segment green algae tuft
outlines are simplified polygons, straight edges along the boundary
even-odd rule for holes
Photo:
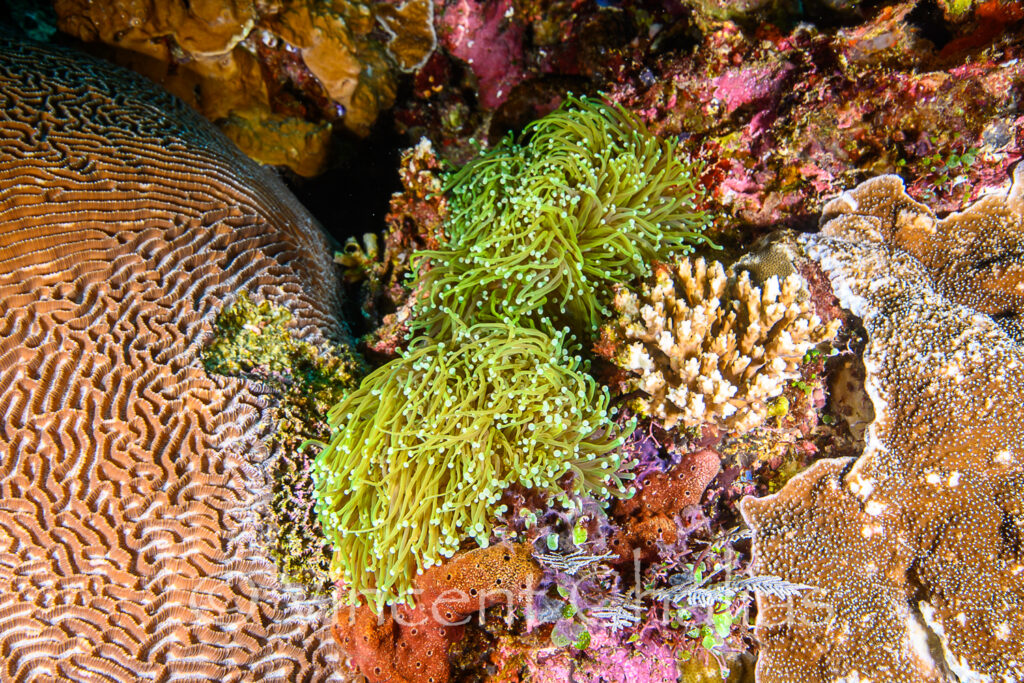
[[[295,337],[289,326],[292,316],[288,310],[269,301],[254,302],[246,292],[241,292],[236,301],[222,310],[216,319],[214,335],[202,353],[202,361],[208,373],[245,378],[259,383],[261,392],[271,399],[271,410],[276,426],[269,438],[277,453],[270,466],[273,489],[265,520],[271,554],[284,576],[316,592],[325,593],[331,588],[329,573],[331,549],[316,518],[311,478],[312,459],[300,446],[305,440],[326,438],[329,431],[323,415],[355,387],[362,370],[361,362],[351,350],[340,347],[318,347]]]

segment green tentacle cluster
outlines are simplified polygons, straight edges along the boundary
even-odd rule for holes
[[[411,328],[433,336],[445,335],[454,318],[469,322],[485,318],[539,327],[543,316],[576,330],[591,331],[597,328],[612,286],[649,274],[649,262],[692,250],[691,244],[702,239],[708,217],[694,205],[701,192],[693,163],[673,153],[673,143],[652,137],[636,117],[621,107],[570,97],[564,107],[530,125],[524,133],[525,143],[516,143],[510,136],[485,155],[462,168],[449,181],[450,217],[445,227],[448,241],[441,249],[419,253],[431,268],[419,280],[426,294]]]
[[[452,556],[465,536],[486,547],[492,528],[491,518],[504,511],[498,500],[512,483],[542,491],[553,497],[566,495],[559,482],[570,474],[572,491],[602,497],[626,493],[624,477],[619,475],[621,436],[608,414],[608,393],[585,372],[585,363],[569,351],[565,332],[552,334],[502,323],[484,323],[459,329],[447,343],[419,337],[401,357],[368,375],[357,390],[329,412],[329,421],[337,434],[315,464],[314,477],[322,494],[321,520],[336,549],[335,572],[351,588],[353,600],[362,587],[376,587],[375,606],[408,596],[411,576]]]
[[[583,343],[573,332],[588,336],[597,326],[613,286],[647,273],[649,260],[689,250],[707,221],[696,209],[693,167],[673,154],[671,143],[657,141],[625,110],[594,101],[571,98],[565,107],[531,125],[522,144],[508,140],[453,175],[449,184],[451,214],[443,228],[448,239],[441,249],[417,254],[420,274],[414,288],[421,298],[412,318],[409,350],[365,378],[360,387],[329,412],[332,435],[314,465],[318,514],[335,550],[332,572],[348,586],[351,601],[363,593],[378,611],[387,603],[410,600],[414,575],[452,555],[467,537],[486,546],[503,492],[513,483],[544,492],[554,499],[570,491],[602,497],[631,495],[617,449],[633,424],[621,431],[610,418],[608,390],[598,387],[578,353]]]

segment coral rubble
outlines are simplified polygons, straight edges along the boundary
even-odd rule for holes
[[[782,394],[785,384],[798,376],[797,369],[808,349],[835,336],[839,321],[822,324],[813,310],[804,281],[796,272],[783,278],[773,275],[760,286],[755,286],[748,271],[728,272],[720,262],[698,258],[681,260],[676,266],[660,265],[640,296],[624,289],[617,294],[614,304],[621,317],[605,329],[601,347],[615,349],[615,363],[639,376],[628,385],[647,394],[633,401],[635,409],[663,420],[666,429],[679,424],[689,428],[712,422],[731,432],[744,432],[763,422],[768,413],[770,400]]]
[[[758,666],[759,681],[862,679],[894,681],[1019,680],[1024,676],[1024,554],[1020,540],[1024,522],[1024,352],[1016,339],[1019,295],[1013,286],[1024,272],[1018,244],[1024,224],[1024,168],[1018,167],[1010,191],[990,196],[940,221],[906,194],[898,178],[879,176],[827,204],[820,234],[804,238],[809,254],[822,264],[842,304],[862,319],[870,340],[864,356],[868,389],[876,415],[860,457],[819,460],[771,497],[743,500],[742,514],[754,530],[755,566],[759,571],[818,588],[810,598],[792,601],[760,595],[757,634],[763,648]]]

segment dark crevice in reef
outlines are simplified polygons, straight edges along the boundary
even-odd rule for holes
[[[399,174],[401,151],[415,142],[395,131],[389,119],[384,117],[367,138],[336,134],[332,142],[332,155],[336,160],[331,168],[315,178],[307,179],[285,171],[283,175],[288,185],[306,209],[315,216],[330,236],[338,243],[334,247],[340,250],[347,239],[351,237],[362,243],[362,236],[367,233],[384,234],[391,195],[402,190]],[[365,282],[346,286],[341,314],[355,337],[369,333],[372,328],[359,308],[364,295],[361,289]]]
[[[912,626],[919,628],[924,641],[918,646],[923,645],[937,668],[943,675],[942,680],[960,680],[948,668],[943,651],[940,634],[929,625],[922,610],[921,606],[927,599],[930,593],[929,589],[924,585],[919,574],[919,560],[914,560],[907,569],[907,595],[909,610],[909,621]]]
[[[330,169],[315,178],[305,179],[289,174],[286,179],[289,186],[302,204],[318,219],[325,229],[341,245],[349,237],[359,238],[366,232],[383,233],[391,194],[402,190],[398,173],[401,150],[413,144],[407,137],[396,132],[385,116],[366,139],[338,134],[334,135],[332,155],[336,161]]]
[[[954,38],[945,22],[942,10],[934,0],[921,0],[907,16],[907,23],[917,29],[921,37],[929,41],[934,45],[936,50],[940,50]]]
[[[999,528],[1004,553],[1010,555],[1019,560],[1022,556],[1022,550],[1024,546],[1020,524],[1015,518],[1004,510],[1003,514],[1003,518]]]
[[[22,35],[35,40],[46,41],[53,37],[56,30],[56,14],[51,3],[41,2],[37,0],[0,0],[0,30],[5,30],[17,35]]]

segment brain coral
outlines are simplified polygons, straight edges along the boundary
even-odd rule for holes
[[[815,595],[794,602],[758,595],[757,635],[763,646],[757,672],[759,681],[1019,681],[1024,679],[1024,545],[1024,349],[1000,323],[1016,316],[1012,291],[1004,291],[1022,270],[1019,239],[1024,232],[1024,169],[1018,166],[1010,192],[985,199],[941,221],[906,195],[895,177],[875,178],[827,204],[821,233],[805,239],[809,254],[821,263],[843,305],[862,318],[870,339],[864,356],[868,390],[876,413],[861,457],[820,460],[771,497],[743,500],[742,513],[754,531],[755,571],[818,587]]]
[[[631,385],[648,396],[634,400],[635,409],[663,420],[667,429],[679,424],[692,428],[712,421],[734,432],[749,430],[765,420],[769,400],[781,394],[788,380],[795,379],[805,353],[816,344],[834,338],[839,321],[822,325],[812,308],[804,280],[795,272],[782,279],[770,276],[761,287],[754,286],[746,269],[737,275],[719,262],[699,259],[681,259],[676,266],[658,265],[652,283],[645,286],[641,296],[622,288],[614,300],[621,317],[604,330],[605,348],[625,345],[615,358],[616,364],[639,375]]]
[[[583,369],[579,356],[571,357],[564,331],[551,336],[541,331],[498,323],[482,323],[458,330],[446,343],[420,337],[397,359],[366,376],[359,388],[331,410],[327,419],[335,433],[317,460],[314,471],[321,521],[335,548],[334,563],[354,602],[363,590],[375,609],[410,595],[414,575],[452,555],[467,536],[486,547],[501,495],[513,484],[542,491],[550,497],[563,494],[562,479],[569,474],[573,490],[603,497],[624,491],[616,448],[621,441],[607,411],[609,397]]]
[[[257,511],[268,495],[258,406],[237,380],[207,377],[197,356],[224,300],[243,288],[288,307],[308,339],[339,326],[329,313],[338,304],[326,239],[276,178],[253,164],[191,109],[133,74],[71,52],[0,40],[0,529],[0,679],[7,681],[82,680],[303,680],[332,678],[336,656],[323,620],[323,609],[279,582],[274,566],[258,542]]]

